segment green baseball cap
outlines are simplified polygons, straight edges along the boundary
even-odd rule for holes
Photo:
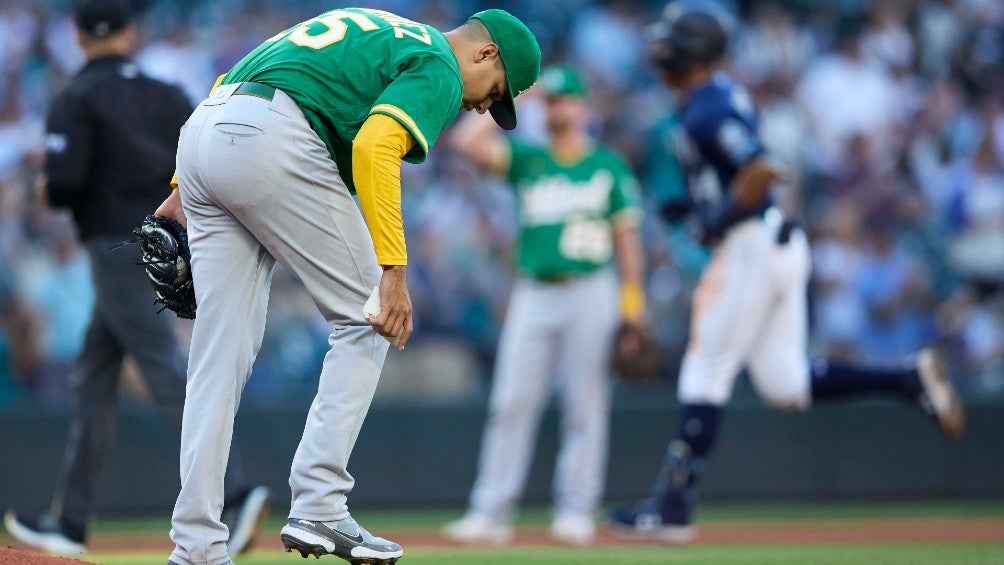
[[[588,88],[581,74],[571,67],[563,65],[557,65],[546,68],[542,73],[540,79],[540,86],[547,96],[567,96],[579,98],[586,98],[588,94]]]
[[[533,34],[520,20],[502,9],[490,9],[475,14],[469,19],[477,19],[483,23],[497,46],[505,69],[509,92],[509,96],[492,104],[488,110],[500,127],[510,130],[515,128],[517,123],[514,98],[531,87],[536,81],[540,73],[541,53],[539,46]]]

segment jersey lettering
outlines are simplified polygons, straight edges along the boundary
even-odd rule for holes
[[[732,118],[727,118],[719,128],[717,139],[722,154],[730,159],[733,165],[740,166],[747,162],[758,149],[758,141],[754,133],[750,131],[748,126],[739,120]]]
[[[270,38],[265,42],[273,42],[285,37],[297,45],[317,49],[322,49],[343,40],[349,26],[344,20],[349,20],[364,32],[380,29],[367,15],[381,18],[393,27],[395,39],[410,37],[428,45],[432,45],[432,39],[426,26],[385,11],[373,9],[360,9],[358,13],[344,10],[334,10],[307,21],[293,29],[284,31]],[[316,34],[316,24],[323,25],[326,29]],[[414,31],[404,28],[411,27]]]
[[[602,263],[610,260],[613,255],[613,241],[609,222],[605,220],[593,220],[582,218],[570,219],[563,227],[559,241],[559,251],[564,258],[575,261],[587,261],[597,263]]]
[[[381,18],[394,28],[395,38],[401,39],[407,36],[415,39],[427,45],[431,45],[432,41],[431,37],[425,25],[407,19],[392,13],[380,10],[372,9],[361,9],[362,12]],[[406,26],[417,30],[417,33],[403,28]]]
[[[557,161],[547,146],[511,142],[512,158],[508,177],[516,192],[519,227],[518,263],[522,273],[534,277],[590,273],[609,265],[614,257],[613,223],[638,213],[638,198],[636,181],[627,165],[620,157],[601,145],[590,151],[574,165]]]
[[[364,32],[379,29],[379,26],[363,14],[341,10],[334,10],[305,22],[288,33],[288,39],[297,45],[317,49],[321,49],[343,40],[349,26],[342,19],[349,19]],[[316,34],[311,34],[311,29],[315,27],[314,23],[326,26],[326,30]],[[278,40],[283,34],[279,34],[268,41]]]
[[[614,176],[606,170],[598,170],[587,181],[573,182],[565,175],[544,176],[527,184],[527,188],[522,193],[521,224],[528,226],[534,226],[561,223],[570,215],[578,213],[604,213],[609,205],[609,196],[614,183]]]

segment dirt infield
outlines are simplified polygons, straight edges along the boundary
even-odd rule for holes
[[[0,565],[82,565],[88,563],[78,560],[44,555],[26,550],[5,546],[0,548]]]
[[[954,519],[941,521],[921,520],[877,520],[823,521],[717,522],[700,526],[697,538],[691,545],[805,545],[828,544],[900,544],[1004,542],[1004,519]],[[172,546],[165,531],[162,535],[103,536],[92,541],[88,547],[91,552],[158,551],[171,552]],[[380,530],[379,534],[406,547],[448,547],[454,545],[444,539],[434,530],[405,529],[397,532]],[[556,546],[556,542],[549,537],[545,528],[519,528],[514,545],[523,546]],[[618,537],[606,531],[601,531],[596,545],[607,546],[653,544],[658,543]],[[258,538],[255,548],[263,550],[283,550],[277,531],[271,536],[266,532]],[[6,561],[0,560],[0,565],[8,565]]]

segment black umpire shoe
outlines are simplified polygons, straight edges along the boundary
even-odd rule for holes
[[[84,533],[82,528],[78,528],[59,520],[48,514],[37,517],[24,514],[10,510],[4,514],[4,524],[8,532],[14,537],[25,544],[49,553],[64,555],[80,555],[85,554]]]
[[[221,520],[229,529],[228,551],[229,555],[236,555],[247,551],[251,546],[258,527],[270,511],[270,490],[264,486],[256,486],[234,500],[225,502],[221,516]]]

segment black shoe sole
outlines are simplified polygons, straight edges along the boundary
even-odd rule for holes
[[[287,552],[298,551],[303,559],[311,555],[318,559],[323,555],[331,555],[346,560],[352,565],[392,565],[396,563],[399,557],[392,558],[352,557],[343,556],[336,553],[329,553],[325,547],[321,545],[307,543],[287,534],[281,534],[281,538],[284,546]]]

